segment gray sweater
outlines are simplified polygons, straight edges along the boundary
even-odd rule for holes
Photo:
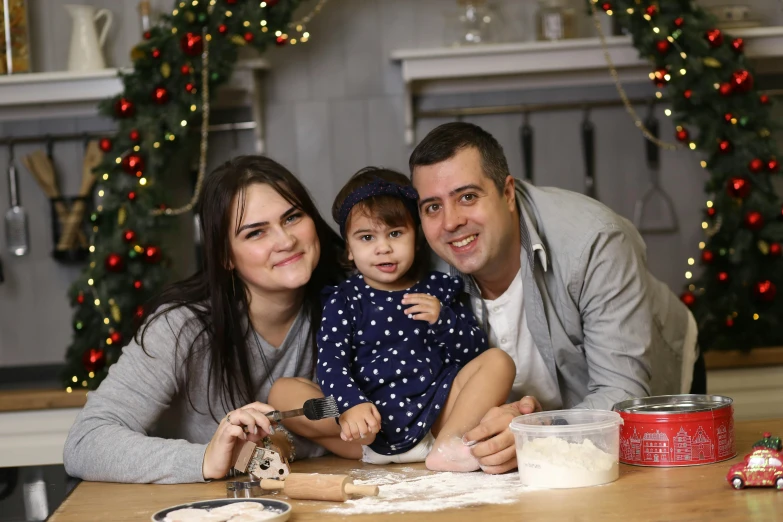
[[[64,466],[68,474],[85,480],[136,483],[182,483],[203,481],[202,466],[205,450],[218,425],[209,413],[209,403],[218,421],[228,412],[212,389],[207,398],[208,361],[204,360],[197,375],[191,375],[192,406],[185,392],[183,376],[188,349],[198,330],[191,311],[179,307],[152,322],[145,335],[146,354],[134,340],[125,349],[97,390],[89,393],[87,403],[74,422],[64,446]],[[262,385],[255,400],[266,402],[273,380],[283,376],[312,377],[313,352],[308,333],[309,317],[301,310],[281,346],[275,349],[258,335],[259,347],[251,329],[247,340],[253,359],[250,370],[253,383]],[[323,448],[305,439],[295,437],[297,459],[323,455]],[[269,380],[259,349],[263,351],[272,376]]]

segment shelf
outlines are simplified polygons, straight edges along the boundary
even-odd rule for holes
[[[529,89],[610,84],[611,80],[599,38],[585,38],[550,42],[530,42],[449,48],[398,50],[392,52],[391,59],[401,64],[402,74],[406,87],[406,144],[414,144],[415,113],[414,97],[425,94]],[[753,60],[758,72],[770,72],[783,66],[778,58],[783,57],[783,27],[759,27],[732,30],[731,35],[745,39],[745,54]],[[646,80],[650,67],[649,61],[640,58],[629,37],[607,37],[607,48],[623,82]]]
[[[86,72],[74,72],[66,71],[18,74],[0,77],[0,121],[6,121],[94,116],[98,114],[98,103],[122,92],[123,85],[119,74],[130,70],[113,68]],[[251,105],[256,123],[256,147],[259,153],[264,152],[263,119],[263,75],[270,67],[268,61],[262,58],[240,60],[230,80],[218,90],[214,106],[218,108]]]

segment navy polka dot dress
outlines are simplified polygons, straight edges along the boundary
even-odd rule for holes
[[[453,379],[461,368],[487,348],[487,339],[469,308],[459,301],[463,286],[461,279],[438,272],[432,272],[408,289],[397,291],[377,290],[367,285],[360,274],[351,277],[336,287],[329,288],[331,292],[325,303],[318,345],[317,379],[325,395],[335,396],[341,413],[361,403],[373,402],[382,416],[382,428],[370,448],[379,454],[390,455],[404,453],[417,444],[427,433],[437,418],[448,396]],[[401,304],[405,293],[427,293],[438,298],[442,306],[438,322],[432,326],[426,321],[409,318],[402,311],[410,307]]]

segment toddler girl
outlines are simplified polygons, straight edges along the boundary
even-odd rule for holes
[[[474,471],[480,467],[461,440],[464,433],[476,426],[489,409],[504,403],[516,373],[512,359],[499,349],[487,349],[487,339],[470,310],[460,300],[463,281],[439,272],[424,273],[427,261],[419,242],[417,195],[406,176],[390,170],[368,167],[356,173],[339,193],[331,211],[346,242],[347,257],[359,272],[336,287],[326,300],[318,343],[317,379],[325,395],[334,395],[341,412],[340,423],[343,441],[359,440],[363,446],[363,461],[376,464],[425,461],[428,469],[444,471]]]

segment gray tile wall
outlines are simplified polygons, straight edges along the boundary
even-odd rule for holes
[[[267,81],[267,152],[301,176],[316,197],[320,209],[328,215],[333,197],[353,171],[372,163],[405,170],[410,149],[403,142],[403,87],[398,66],[387,59],[392,49],[440,46],[446,29],[444,13],[455,12],[456,0],[332,0],[310,26],[311,43],[269,51],[272,68]],[[6,282],[0,286],[0,366],[54,363],[61,361],[71,335],[72,312],[64,294],[80,268],[59,265],[50,258],[51,245],[48,202],[30,175],[18,163],[22,201],[29,215],[32,249],[29,256],[15,260],[6,253],[4,231],[0,226],[0,259],[4,263]],[[663,152],[661,182],[673,198],[681,225],[679,234],[647,238],[652,272],[679,291],[688,256],[695,256],[701,235],[700,212],[705,199],[701,189],[706,178],[693,152]],[[632,217],[634,202],[647,186],[643,140],[622,108],[593,111],[597,140],[597,180],[600,199],[624,216]],[[530,119],[535,131],[535,171],[538,184],[581,190],[584,184],[579,131],[582,114],[576,111],[533,114]],[[62,6],[67,0],[30,0],[35,68],[40,72],[65,69],[71,23]],[[421,100],[422,106],[436,107],[450,102],[462,105],[585,99],[615,95],[610,87],[545,91],[452,96]],[[79,0],[112,10],[115,18],[105,55],[110,66],[127,66],[129,50],[138,39],[140,30],[134,0]],[[63,121],[0,122],[0,136],[105,129],[107,122],[88,118]],[[505,148],[513,172],[522,175],[518,135],[520,116],[487,116],[470,119],[493,133]],[[508,0],[500,3],[506,30],[519,39],[530,39],[535,1]],[[63,144],[54,150],[63,194],[78,190],[81,166],[81,144]],[[254,152],[251,132],[213,136],[210,145],[211,167],[233,155]],[[783,23],[781,3],[756,0],[748,2],[763,19]],[[5,149],[0,150],[0,213],[4,214],[9,204],[4,172],[8,157]],[[176,274],[187,274],[193,267],[190,248],[178,245]],[[416,132],[421,136],[442,121],[420,121]],[[673,129],[660,110],[663,136],[670,137]],[[37,148],[33,145],[17,148],[17,158]],[[157,0],[154,7],[167,10],[174,2]],[[582,19],[582,35],[589,35],[591,21]],[[651,220],[660,219],[660,209],[650,208]],[[630,89],[637,93],[649,93],[647,86]],[[182,219],[182,227],[188,231],[189,219]]]

